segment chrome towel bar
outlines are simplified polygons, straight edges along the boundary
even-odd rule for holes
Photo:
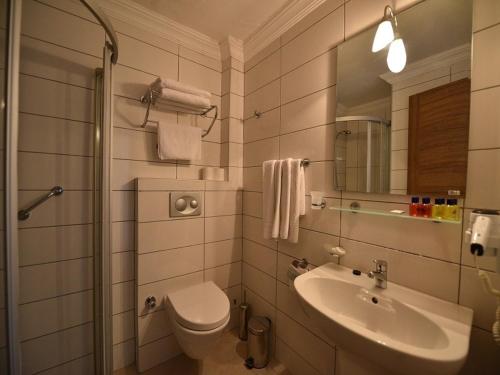
[[[61,186],[54,186],[50,191],[50,192],[40,198],[34,203],[30,206],[28,208],[18,211],[18,220],[26,220],[30,217],[31,213],[31,211],[52,197],[57,196],[62,194],[64,190]]]

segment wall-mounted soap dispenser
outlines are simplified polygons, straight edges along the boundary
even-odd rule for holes
[[[477,256],[492,256],[496,257],[496,271],[500,274],[500,211],[494,210],[474,210],[470,216],[469,227],[465,234],[469,236],[470,250],[474,256],[475,262],[475,266],[478,272],[478,276],[481,281],[486,292],[496,297],[497,301],[497,306],[495,320],[492,327],[493,338],[496,344],[500,346],[500,291],[494,287],[487,273],[479,268],[477,264]]]

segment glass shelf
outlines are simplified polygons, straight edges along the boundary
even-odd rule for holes
[[[390,217],[394,217],[404,219],[424,221],[439,223],[456,224],[461,224],[461,219],[457,221],[444,219],[428,218],[411,216],[406,213],[399,214],[388,211],[377,210],[373,209],[367,209],[344,207],[338,207],[330,206],[329,209],[337,211],[353,213],[373,215],[379,216]]]

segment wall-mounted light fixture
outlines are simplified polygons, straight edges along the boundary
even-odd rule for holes
[[[376,32],[373,42],[372,48],[372,52],[377,52],[381,50],[394,40],[395,34],[394,35],[393,20],[395,24],[394,26],[397,27],[397,21],[390,6],[386,6],[384,10],[384,16],[382,21],[379,25]]]
[[[399,35],[397,31],[397,20],[391,7],[387,5],[384,10],[384,16],[376,31],[372,46],[372,52],[377,52],[383,49],[389,45],[389,49],[387,57],[387,64],[391,72],[398,73],[402,71],[406,64],[406,52],[403,40]]]
[[[395,40],[391,42],[388,53],[387,58],[387,64],[391,72],[396,73],[401,72],[404,68],[406,64],[407,57],[404,43],[401,37],[397,36]]]

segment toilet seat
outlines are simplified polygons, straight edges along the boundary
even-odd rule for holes
[[[167,299],[172,309],[173,314],[177,323],[183,327],[195,331],[207,331],[212,330],[226,323],[229,318],[230,310],[229,300],[225,293],[211,281],[185,288],[176,292],[169,293]]]

